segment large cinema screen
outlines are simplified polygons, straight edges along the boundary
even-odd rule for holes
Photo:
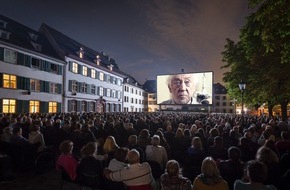
[[[186,104],[197,105],[212,105],[213,85],[213,72],[202,72],[198,73],[181,73],[165,75],[157,75],[157,104],[166,105],[182,105]]]

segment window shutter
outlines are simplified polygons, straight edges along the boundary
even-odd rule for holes
[[[23,100],[17,100],[16,103],[16,109],[17,113],[28,113],[29,111],[29,101]]]
[[[68,91],[72,92],[72,82],[74,81],[70,80],[69,79]]]
[[[45,92],[45,81],[40,81],[40,92]]]
[[[58,75],[62,75],[63,66],[59,65],[57,66],[58,68]]]
[[[103,95],[106,96],[107,96],[107,89],[105,88],[103,88]]]
[[[78,74],[82,74],[82,70],[83,66],[82,65],[78,65]]]
[[[62,94],[62,84],[57,84],[57,86],[58,92],[56,93],[61,94]]]
[[[46,102],[40,101],[40,113],[48,113],[48,102]]]
[[[69,71],[72,71],[72,65],[73,65],[71,61],[69,61]]]
[[[91,77],[91,71],[92,69],[91,68],[87,68],[87,76],[90,77]]]
[[[57,112],[60,113],[62,112],[61,107],[61,103],[57,102]]]
[[[31,67],[31,56],[25,55],[24,56],[24,65],[28,67]]]
[[[72,110],[72,100],[69,100],[67,101],[68,105],[67,103],[68,107],[68,110],[66,111],[71,112]]]
[[[107,76],[108,78],[107,74],[104,74],[104,81],[107,81]]]
[[[3,86],[3,73],[0,73],[0,88],[4,87]],[[2,113],[2,112],[1,111],[1,113]]]
[[[20,53],[17,53],[17,64],[19,65],[23,65],[24,67],[25,63],[25,58],[24,54]]]
[[[51,72],[51,63],[46,61],[45,60],[46,68],[45,66],[45,71],[50,72]]]
[[[41,60],[40,61],[40,70],[43,70],[41,71],[45,70],[46,62],[47,61]]]
[[[25,89],[25,83],[24,78],[25,77],[17,76],[17,89]]]
[[[100,79],[100,75],[99,71],[96,71],[96,78],[99,79]]]
[[[81,104],[82,102],[81,101],[77,101],[77,111],[80,112],[81,112]]]
[[[3,113],[3,99],[0,99],[0,113]],[[17,107],[17,104],[16,105]]]
[[[87,92],[85,93],[90,94],[91,94],[91,85],[87,84]]]
[[[1,48],[0,46],[0,60],[3,61],[4,59],[4,48]],[[1,107],[2,109],[2,106]]]
[[[97,87],[97,95],[100,95],[100,87]]]
[[[78,83],[78,92],[83,93],[82,91],[83,83],[79,82]]]

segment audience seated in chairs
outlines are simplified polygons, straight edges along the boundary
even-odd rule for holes
[[[170,190],[174,189],[183,190],[190,190],[192,189],[192,185],[190,180],[187,178],[182,176],[181,170],[179,164],[176,160],[169,160],[167,163],[165,173],[161,175],[160,179],[161,183],[161,189],[164,190]]]

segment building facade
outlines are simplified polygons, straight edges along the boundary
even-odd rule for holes
[[[215,83],[217,84],[213,84],[213,93],[214,91],[213,97],[213,101],[212,112],[219,113],[236,113],[236,104],[235,100],[231,99],[227,93],[227,91],[225,87],[219,83]]]
[[[41,112],[50,113],[60,112],[62,105],[62,76],[64,63],[56,53],[44,35],[23,25],[4,16],[0,15],[0,100],[0,113],[37,113]]]

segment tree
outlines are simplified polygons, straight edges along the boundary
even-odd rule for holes
[[[266,0],[249,0],[249,6],[256,9],[256,12],[247,17],[247,23],[241,30],[240,37],[240,41],[236,43],[229,39],[228,38],[224,53],[222,52],[224,62],[227,63],[221,68],[230,68],[230,71],[225,73],[223,78],[227,85],[230,96],[234,97],[238,97],[238,86],[239,80],[243,79],[247,84],[247,88],[245,92],[245,102],[249,105],[256,105],[260,102],[267,102],[270,109],[277,104],[281,104],[282,117],[287,118],[287,106],[290,100],[290,81],[288,77],[290,66],[290,1],[278,0],[274,1]]]

